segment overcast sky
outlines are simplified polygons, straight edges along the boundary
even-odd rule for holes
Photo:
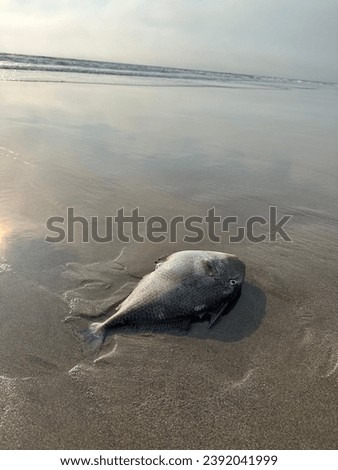
[[[183,67],[243,73],[249,73],[321,80],[338,81],[338,0],[0,0],[0,52],[5,52],[98,59],[122,62]]]

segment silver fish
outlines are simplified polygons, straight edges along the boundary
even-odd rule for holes
[[[208,315],[210,319],[209,327],[213,325],[222,314],[240,294],[245,274],[245,264],[234,255],[221,252],[191,250],[177,252],[159,259],[155,264],[155,270],[142,278],[131,294],[122,302],[115,313],[103,323],[93,323],[89,329],[92,337],[102,341],[107,328],[129,324],[152,324],[157,323],[168,324],[183,321],[190,322]]]

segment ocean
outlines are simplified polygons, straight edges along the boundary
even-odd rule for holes
[[[331,84],[324,82],[316,82],[298,79],[229,73],[200,70],[182,69],[178,68],[131,64],[75,59],[0,53],[0,80],[61,82],[86,83],[119,84],[123,76],[123,83],[134,84],[147,84],[154,85],[227,87],[232,85],[241,86],[272,86],[277,88],[294,87],[305,88]]]

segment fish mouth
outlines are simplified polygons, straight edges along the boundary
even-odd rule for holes
[[[246,268],[244,262],[240,260],[237,256],[233,255],[231,256],[233,257],[229,257],[228,260],[229,265],[233,271],[239,275],[242,283],[244,281]]]

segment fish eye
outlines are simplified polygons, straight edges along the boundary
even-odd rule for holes
[[[236,284],[236,280],[232,279],[230,281],[230,285],[235,285]]]

